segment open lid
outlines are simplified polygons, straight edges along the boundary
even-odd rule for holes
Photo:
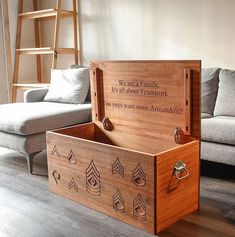
[[[198,139],[200,138],[200,89],[201,61],[188,61],[94,61],[90,63],[91,77],[91,86],[92,108],[93,121],[101,128],[109,131],[111,136],[115,137],[115,133],[132,133],[136,130],[148,131],[154,136],[156,133],[176,135],[179,133]]]

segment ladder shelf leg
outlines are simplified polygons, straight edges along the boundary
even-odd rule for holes
[[[54,44],[54,50],[52,66],[53,69],[57,67],[57,59],[58,53],[59,37],[60,26],[61,10],[61,0],[57,0],[57,5],[56,3],[57,7],[56,5],[57,12],[55,22],[55,27]]]
[[[34,19],[35,38],[35,42],[36,48],[40,48],[41,47],[40,36],[40,26],[39,21],[38,19]],[[37,66],[37,81],[38,83],[42,83],[41,68],[41,56],[39,55],[36,56]],[[33,0],[33,5],[34,11],[38,11],[39,9],[38,4],[39,6],[39,4],[38,0]]]
[[[14,84],[18,83],[19,71],[19,58],[20,56],[18,52],[16,50],[15,57],[14,74],[13,80],[13,84]],[[19,49],[21,45],[21,40],[22,22],[22,18],[18,16],[17,30],[16,43],[16,49]],[[12,101],[13,103],[16,102],[17,96],[17,87],[13,86],[12,89]],[[19,14],[23,12],[23,0],[19,0],[18,11]]]
[[[77,8],[77,1],[75,0],[73,0],[73,18],[74,34],[74,63],[76,64],[80,64],[80,61],[78,57],[78,25]]]

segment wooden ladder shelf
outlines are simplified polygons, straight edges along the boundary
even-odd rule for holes
[[[41,66],[41,55],[53,55],[52,62],[52,69],[57,68],[57,59],[58,55],[65,54],[74,54],[74,63],[79,64],[78,40],[78,21],[77,4],[77,0],[72,0],[73,10],[70,11],[61,9],[62,0],[56,0],[56,9],[51,9],[39,10],[39,0],[33,0],[33,5],[34,11],[30,12],[23,12],[24,0],[19,0],[18,16],[18,20],[16,40],[16,44],[15,61],[13,82],[12,89],[12,102],[16,102],[18,89],[24,89],[46,87],[50,84],[46,83],[43,83],[42,77]],[[37,83],[31,83],[25,84],[19,83],[19,72],[20,56],[24,54],[25,55],[36,55],[37,69]],[[69,17],[73,18],[74,40],[74,48],[59,48],[60,22],[61,18],[67,18]],[[46,20],[49,19],[55,19],[55,27],[53,43],[53,47],[41,47],[40,36],[40,29],[39,25],[41,20]],[[35,36],[35,48],[21,48],[21,39],[22,25],[24,20],[34,20]]]

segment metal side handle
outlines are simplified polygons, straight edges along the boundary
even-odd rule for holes
[[[174,173],[177,179],[180,180],[181,180],[189,176],[189,171],[188,171],[186,163],[183,161],[182,160],[178,161],[175,165],[174,169]]]

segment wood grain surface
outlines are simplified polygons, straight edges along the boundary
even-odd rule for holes
[[[48,166],[49,182],[51,191],[71,199],[91,208],[122,221],[146,230],[146,231],[154,233],[154,212],[155,208],[154,199],[154,156],[149,155],[105,145],[69,137],[58,134],[47,133]],[[98,186],[99,191],[92,192],[92,184],[90,191],[89,183],[86,179],[87,170],[91,163],[95,166],[93,174],[95,179],[99,175],[98,185],[94,185],[94,187]],[[119,189],[125,203],[124,208],[124,212],[118,212],[113,207],[113,196]],[[143,214],[143,219],[140,220],[135,217],[133,203],[139,194],[141,195],[144,207],[141,211]],[[137,186],[133,181],[133,171],[140,165],[145,176],[145,182],[143,186]],[[118,158],[123,168],[124,172],[123,177],[119,172],[113,173],[112,168]],[[77,162],[71,162],[67,159],[72,150]],[[78,189],[69,188],[69,183],[73,177]],[[54,171],[58,172],[55,178]],[[56,146],[58,153],[54,151]],[[60,177],[56,183],[59,173]]]
[[[175,127],[179,127],[185,131],[187,126],[192,129],[191,133],[194,138],[200,138],[200,75],[201,65],[200,61],[96,61],[90,63],[91,73],[91,86],[92,102],[94,106],[93,113],[93,120],[98,126],[102,126],[102,120],[104,116],[108,116],[113,124],[115,129],[108,135],[119,144],[122,142],[114,134],[120,131],[126,134],[133,134],[129,129],[136,128],[135,135],[143,136],[142,130],[138,135],[139,128],[150,133],[152,137],[160,133],[172,135]],[[192,121],[190,120],[189,115],[190,111],[186,107],[186,98],[191,95],[192,96],[190,105]],[[190,71],[190,77],[191,83],[187,83],[185,71]],[[127,143],[132,144],[132,139]],[[99,115],[98,119],[96,116],[97,112]],[[191,91],[189,87],[191,84]]]
[[[199,141],[194,141],[172,150],[163,152],[163,153],[157,155],[156,170],[157,175],[156,176],[156,198],[156,213],[157,219],[156,217],[157,232],[159,232],[167,227],[168,227],[187,214],[191,213],[199,208]],[[172,171],[172,169],[178,160],[182,160],[186,163],[189,174],[189,176],[179,181],[177,179]]]

